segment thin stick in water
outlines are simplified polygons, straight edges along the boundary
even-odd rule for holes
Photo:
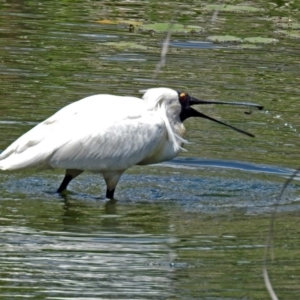
[[[166,55],[167,55],[170,42],[171,36],[171,32],[173,24],[171,21],[168,30],[167,35],[163,43],[161,53],[161,59],[157,65],[156,64],[156,68],[154,72],[153,78],[156,78],[158,73],[160,72],[161,68],[165,66],[166,59]]]
[[[300,166],[286,181],[283,186],[276,200],[275,207],[271,216],[270,224],[265,249],[263,260],[263,276],[266,288],[267,289],[272,300],[278,300],[278,298],[274,290],[270,280],[269,277],[267,267],[267,259],[268,253],[270,248],[271,240],[273,240],[274,226],[274,222],[277,211],[277,208],[282,197],[285,191],[289,184],[290,184],[300,171]]]

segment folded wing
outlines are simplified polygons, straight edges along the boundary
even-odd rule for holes
[[[125,169],[138,163],[162,147],[167,135],[163,120],[153,112],[148,112],[142,99],[107,95],[95,95],[66,106],[55,114],[26,133],[9,146],[0,156],[0,170],[10,170],[33,167],[44,168],[59,168],[101,171]]]

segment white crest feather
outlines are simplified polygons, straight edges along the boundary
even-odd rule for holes
[[[175,151],[181,151],[179,150],[186,151],[188,151],[187,150],[181,147],[179,143],[186,143],[187,141],[179,136],[175,133],[174,132],[171,126],[168,117],[167,119],[166,106],[164,102],[157,106],[161,116],[162,120],[163,119],[166,126],[167,131],[168,135],[168,138],[171,140]]]

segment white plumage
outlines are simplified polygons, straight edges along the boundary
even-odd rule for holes
[[[259,105],[248,103],[230,103],[198,100],[187,95],[168,88],[156,88],[147,90],[142,99],[131,97],[108,95],[97,95],[88,97],[68,105],[20,137],[0,154],[0,170],[13,170],[25,168],[57,168],[66,169],[66,174],[58,192],[65,190],[70,181],[84,171],[92,171],[101,173],[106,181],[107,187],[106,197],[113,198],[115,188],[123,172],[130,167],[137,164],[142,165],[156,163],[172,159],[179,153],[184,142],[183,136],[185,132],[183,121],[190,117],[204,117],[223,124],[243,133],[247,133],[204,115],[189,107],[192,105],[214,103],[255,106],[261,109]]]

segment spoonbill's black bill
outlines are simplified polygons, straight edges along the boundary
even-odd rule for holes
[[[10,145],[0,156],[0,170],[14,170],[26,168],[35,168],[39,169],[52,168],[66,169],[65,176],[57,191],[61,192],[65,190],[72,179],[76,177],[84,171],[90,171],[97,172],[103,175],[107,186],[106,193],[106,198],[113,198],[115,189],[120,178],[124,171],[133,165],[144,165],[157,163],[173,159],[183,149],[185,128],[182,122],[191,117],[198,117],[208,119],[228,127],[243,134],[253,137],[254,135],[208,116],[192,108],[193,105],[216,104],[249,106],[263,109],[260,105],[252,103],[227,102],[199,100],[184,93],[167,88],[153,88],[146,91],[142,98],[118,96],[102,94],[88,97],[68,105],[23,135]]]

